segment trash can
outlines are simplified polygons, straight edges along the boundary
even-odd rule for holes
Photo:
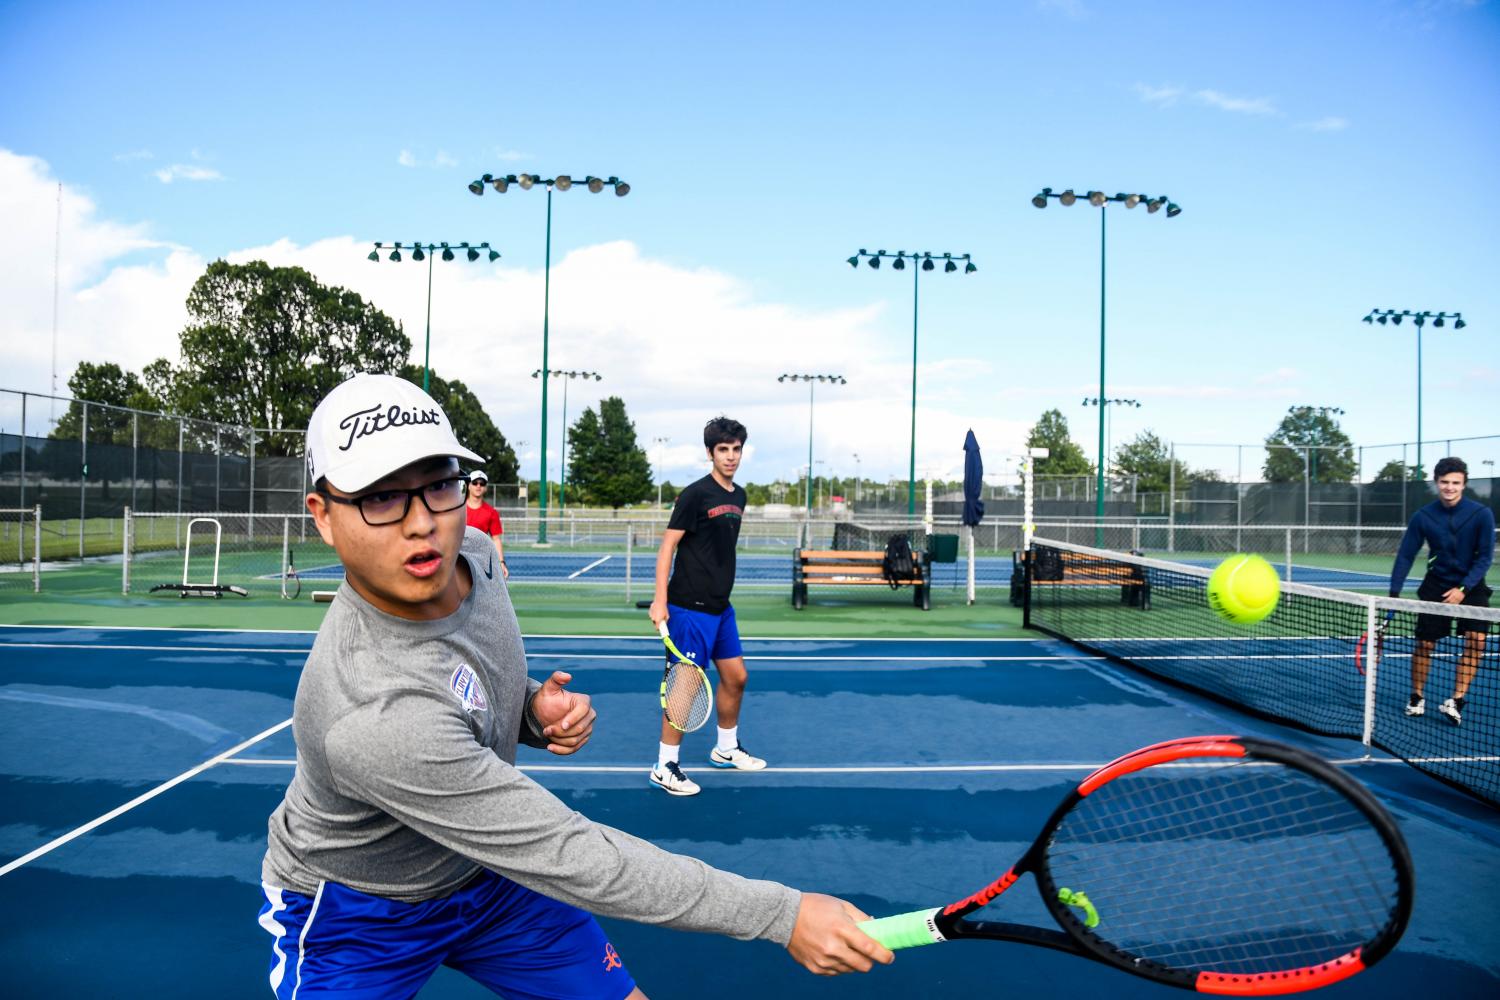
[[[928,537],[927,548],[929,560],[934,563],[953,563],[957,561],[959,548],[959,536],[955,534],[933,534]]]

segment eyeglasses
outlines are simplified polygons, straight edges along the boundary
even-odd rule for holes
[[[470,480],[471,485],[482,487],[487,486],[487,480]]]
[[[365,522],[371,526],[381,526],[400,522],[407,516],[413,497],[420,496],[427,509],[434,514],[444,513],[458,508],[466,502],[464,485],[465,481],[462,477],[452,477],[435,481],[418,488],[381,490],[353,497],[338,496],[324,490],[319,492],[329,501],[358,507]]]

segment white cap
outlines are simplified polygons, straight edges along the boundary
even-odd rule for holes
[[[468,479],[472,482],[477,481],[483,481],[488,482],[489,477],[487,475],[482,469],[475,469],[469,473]]]
[[[482,459],[459,443],[443,410],[424,390],[409,381],[389,374],[358,374],[331,390],[315,408],[308,427],[308,461],[310,482],[323,478],[343,492],[356,492],[410,463],[433,457],[454,457],[480,463]]]

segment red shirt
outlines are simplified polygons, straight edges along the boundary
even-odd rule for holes
[[[487,503],[481,503],[478,507],[466,506],[467,526],[479,528],[492,537],[503,534],[503,525],[496,509]]]

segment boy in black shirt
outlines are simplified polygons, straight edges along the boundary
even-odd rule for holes
[[[704,444],[713,467],[711,473],[685,488],[677,498],[657,556],[654,597],[649,613],[654,626],[666,620],[673,642],[684,654],[701,665],[711,659],[720,675],[716,696],[719,737],[709,757],[712,766],[754,771],[765,768],[766,762],[747,753],[738,741],[738,719],[747,677],[734,611],[729,601],[735,574],[735,549],[746,499],[745,490],[733,483],[747,435],[744,425],[721,415],[704,426]],[[696,795],[701,788],[684,774],[678,763],[683,734],[662,720],[658,761],[649,778],[670,794],[684,796]]]

